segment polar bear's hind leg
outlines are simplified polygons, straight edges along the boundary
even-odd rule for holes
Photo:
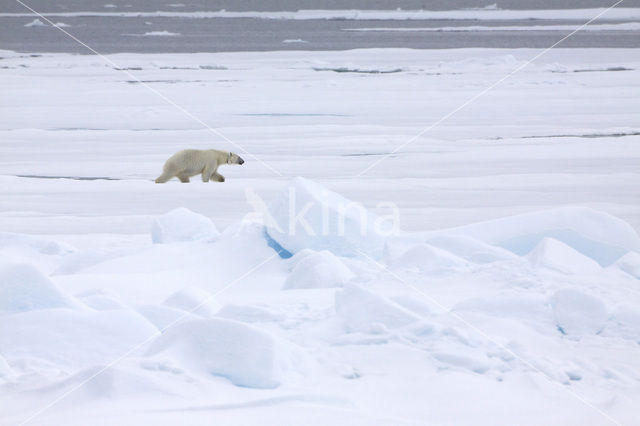
[[[157,178],[156,177],[155,183],[164,183],[171,179],[174,176],[170,173],[164,172]]]

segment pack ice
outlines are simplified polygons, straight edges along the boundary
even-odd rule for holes
[[[96,251],[91,244],[76,248],[16,234],[1,239],[3,253],[15,253],[0,264],[0,401],[6,408],[0,416],[9,423],[26,419],[29,407],[42,406],[63,395],[71,403],[56,405],[42,419],[67,424],[97,413],[108,413],[106,422],[126,418],[137,422],[221,413],[223,421],[253,421],[264,412],[266,423],[279,423],[272,410],[310,410],[319,417],[309,423],[343,423],[344,410],[366,425],[384,400],[385,423],[419,423],[430,416],[442,422],[456,410],[446,402],[463,398],[475,419],[512,406],[504,414],[506,423],[517,422],[523,410],[531,410],[533,423],[601,418],[592,405],[616,419],[634,421],[640,388],[640,297],[637,292],[640,239],[622,220],[591,209],[567,207],[430,232],[384,235],[375,231],[372,212],[344,209],[354,203],[310,180],[297,178],[270,205],[271,222],[235,223],[219,234],[210,218],[182,207],[150,220],[152,239],[125,250]],[[80,403],[90,403],[92,413],[75,412]],[[113,407],[131,409],[114,414]],[[293,256],[279,257],[283,249]],[[38,253],[30,258],[16,254]],[[303,210],[289,209],[292,202]],[[287,232],[293,222],[296,233]]]
[[[358,256],[362,253],[378,259],[382,254],[386,237],[390,233],[389,224],[366,209],[361,205],[346,198],[313,181],[297,176],[283,193],[271,203],[265,230],[267,238],[274,241],[287,252],[292,254],[304,249],[325,250],[341,256]]]

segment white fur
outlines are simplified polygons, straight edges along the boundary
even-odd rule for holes
[[[203,182],[213,181],[224,182],[225,178],[217,172],[219,166],[225,164],[243,164],[244,160],[236,154],[227,151],[215,150],[207,150],[185,149],[171,156],[165,163],[163,169],[163,173],[154,181],[157,183],[164,183],[174,177],[178,177],[182,183],[188,183],[190,177],[201,174]]]

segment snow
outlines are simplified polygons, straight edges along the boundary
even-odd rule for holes
[[[24,25],[26,27],[42,26],[46,26],[46,24],[39,19],[36,18],[36,19]]]
[[[197,316],[186,311],[165,306],[157,305],[144,305],[138,309],[138,312],[159,330],[163,330],[183,320],[197,318]]]
[[[278,345],[275,338],[260,330],[240,322],[221,319],[200,319],[181,323],[168,330],[154,342],[148,350],[147,355],[173,356],[184,361],[188,368],[226,378],[236,385],[255,388],[273,388],[280,384],[280,377],[281,362]]]
[[[564,334],[571,336],[577,336],[591,334],[597,334],[602,331],[609,316],[606,308],[604,304],[600,299],[577,290],[569,289],[565,289],[557,292],[553,295],[551,303],[555,320],[559,330]]]
[[[553,49],[463,109],[393,154],[393,150],[539,52],[531,49],[468,49],[438,50],[376,49],[341,52],[268,52],[173,55],[121,54],[108,56],[117,66],[91,55],[0,53],[0,293],[0,424],[161,424],[326,424],[500,424],[634,424],[640,399],[639,186],[639,99],[630,88],[638,85],[640,62],[635,49]],[[216,148],[242,152],[234,143],[246,148],[244,167],[227,167],[225,184],[153,183],[167,157],[182,148]],[[163,100],[135,79],[159,91],[233,141],[229,143]],[[374,232],[373,220],[393,217],[397,205],[398,229],[391,235]],[[366,208],[349,210],[341,232],[340,209],[352,201]],[[286,232],[293,218],[295,236]]]
[[[327,250],[337,255],[346,256],[357,256],[363,253],[376,258],[381,256],[386,236],[390,234],[389,222],[384,222],[381,218],[377,217],[360,204],[351,201],[321,185],[304,178],[296,177],[279,198],[273,201],[269,209],[269,219],[266,224],[266,231],[269,237],[290,253],[295,253],[302,249]]]
[[[0,329],[0,351],[9,360],[23,359],[23,362],[13,364],[19,366],[22,375],[34,370],[41,375],[48,375],[56,372],[65,376],[79,369],[108,364],[118,357],[126,354],[137,345],[156,334],[157,330],[141,316],[129,310],[116,310],[94,311],[62,309],[39,309],[4,317]],[[49,368],[38,367],[42,363]]]
[[[298,261],[284,283],[283,289],[321,288],[326,287],[341,287],[356,275],[338,258],[327,250],[308,254]]]
[[[93,11],[71,12],[48,12],[41,15],[48,17],[140,17],[144,18],[155,17],[173,17],[197,19],[224,18],[246,18],[269,19],[304,20],[326,19],[335,20],[532,20],[536,19],[553,20],[573,20],[586,21],[600,14],[602,20],[635,20],[640,19],[640,8],[626,7],[617,7],[608,10],[604,8],[517,10],[495,9],[490,8],[480,9],[434,11],[426,10],[321,10],[274,11],[203,11],[181,12],[176,11],[130,12],[105,12]],[[33,15],[29,13],[0,13],[0,17],[28,17]]]
[[[274,312],[267,307],[259,306],[251,306],[243,305],[227,304],[219,310],[216,314],[217,317],[234,320],[247,323],[282,321],[286,319],[286,316],[279,312]]]
[[[220,306],[216,304],[212,295],[201,289],[196,287],[188,287],[177,292],[171,295],[164,301],[164,305],[198,315],[205,317],[213,316],[220,308]]]
[[[80,305],[63,292],[34,266],[27,264],[7,264],[0,266],[0,313],[15,313],[41,309],[62,308],[76,308]]]
[[[630,225],[617,218],[602,212],[580,207],[566,207],[561,209],[525,214],[478,224],[458,228],[455,232],[475,238],[485,242],[499,246],[520,255],[525,254],[531,250],[546,237],[551,237],[562,242],[588,257],[592,258],[602,266],[608,266],[629,251],[636,250],[640,247],[640,239]]]
[[[164,30],[162,31],[155,31],[147,32],[143,34],[140,35],[142,36],[179,36],[182,34]]]
[[[527,256],[536,267],[545,267],[566,273],[581,274],[598,274],[601,270],[600,265],[595,261],[583,255],[569,246],[559,241],[552,238],[544,238]]]
[[[451,269],[462,268],[468,266],[466,261],[444,250],[425,244],[418,244],[406,250],[398,257],[389,256],[388,263],[395,268],[416,268],[425,273],[433,274],[445,272]]]
[[[57,268],[60,262],[73,254],[75,249],[67,244],[62,243],[46,238],[6,232],[0,232],[0,257],[3,263],[28,263],[37,262],[40,270],[46,273],[48,273]]]
[[[559,31],[570,32],[576,29],[578,25],[538,25],[522,26],[503,25],[499,26],[460,26],[438,27],[394,27],[346,28],[342,31],[365,32],[470,32],[493,31]],[[580,31],[633,31],[640,30],[640,23],[636,22],[627,22],[629,23],[611,24],[590,24]]]
[[[382,331],[386,328],[393,328],[405,326],[420,320],[418,316],[389,299],[377,295],[356,284],[347,284],[343,290],[336,292],[335,299],[335,310],[344,323],[344,325],[349,332],[361,331],[364,332],[374,332],[378,330]]]
[[[483,242],[467,236],[459,235],[439,235],[429,238],[426,242],[430,245],[440,248],[474,263],[489,263],[504,260],[513,259],[517,256],[507,250]]]
[[[219,233],[213,222],[208,218],[204,216],[193,212],[185,208],[177,208],[155,219],[152,226],[152,240],[154,244],[160,244],[211,239],[217,237]]]
[[[640,253],[634,251],[628,253],[623,256],[617,261],[615,265],[625,272],[633,276],[638,279],[640,279]]]

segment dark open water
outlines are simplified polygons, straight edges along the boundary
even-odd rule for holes
[[[343,29],[370,27],[433,27],[483,25],[494,26],[515,25],[519,26],[568,24],[577,26],[584,22],[579,20],[559,21],[463,21],[441,20],[415,21],[383,21],[315,20],[301,21],[240,18],[191,19],[187,18],[89,17],[78,18],[54,17],[53,21],[67,24],[66,30],[101,53],[130,52],[204,52],[227,51],[312,50],[336,50],[379,47],[439,48],[486,47],[495,48],[547,48],[570,31],[430,32],[350,32]],[[21,0],[39,12],[99,11],[103,12],[168,11],[267,11],[313,9],[397,9],[453,10],[488,6],[493,0],[402,0],[393,2],[381,0],[241,0]],[[89,53],[86,49],[52,26],[25,26],[36,17],[0,17],[0,48],[24,52],[56,52]],[[563,43],[561,47],[640,47],[640,31],[598,31],[578,33]],[[500,0],[496,5],[502,9],[541,9],[606,7],[612,5],[612,0]],[[24,13],[29,11],[14,0],[0,0],[0,13]],[[151,31],[167,31],[181,34],[175,37],[136,36]],[[624,0],[622,7],[640,7],[640,0]],[[298,39],[305,42],[287,43],[282,41]]]

